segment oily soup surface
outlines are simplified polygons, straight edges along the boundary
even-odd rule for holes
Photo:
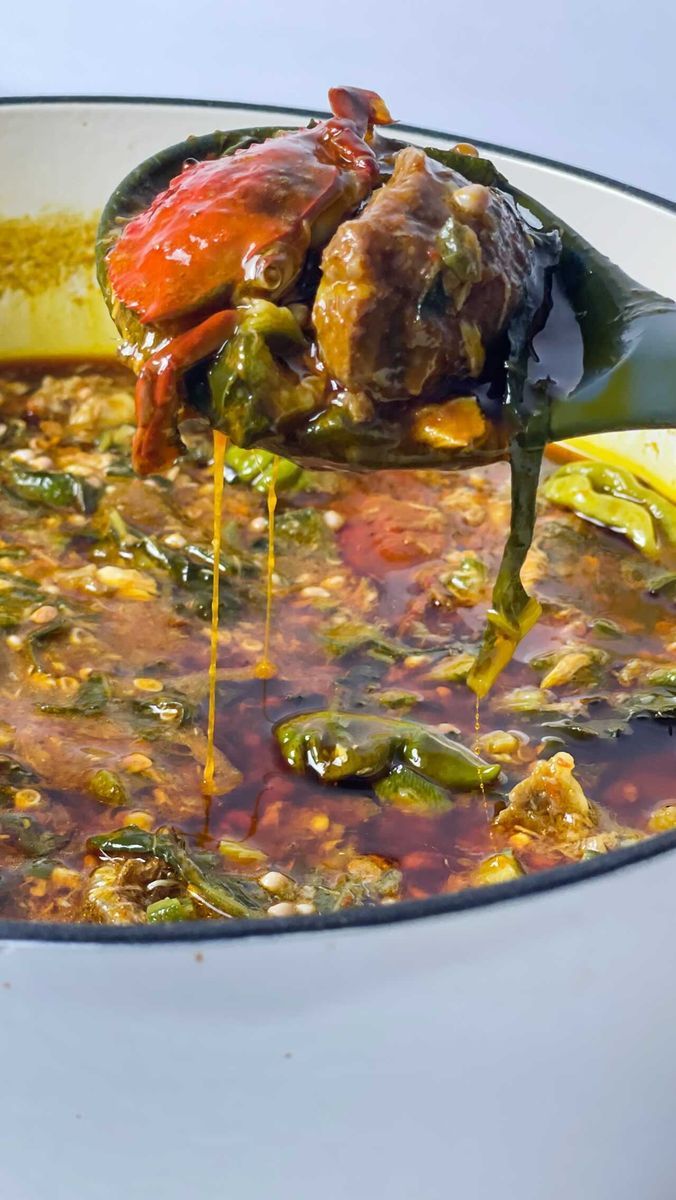
[[[6,371],[0,381],[0,913],[6,917],[117,922],[314,911],[437,894],[587,857],[669,826],[676,817],[670,713],[676,628],[668,552],[649,560],[624,540],[543,499],[524,578],[546,610],[480,709],[477,734],[474,697],[463,682],[479,640],[509,520],[509,483],[503,465],[455,476],[432,472],[302,473],[279,467],[271,657],[278,674],[264,681],[253,674],[263,652],[267,549],[266,482],[230,459],[223,502],[214,794],[205,795],[213,491],[211,438],[205,426],[185,430],[191,453],[165,477],[135,478],[129,466],[133,380],[117,368],[78,364],[37,366]],[[447,733],[503,769],[497,781],[483,791],[450,793],[427,809],[378,795],[370,779],[329,786],[312,773],[294,774],[282,760],[272,726],[296,714],[329,709],[412,720]],[[509,790],[557,753],[572,754],[586,809],[553,768],[549,786],[505,809]]]

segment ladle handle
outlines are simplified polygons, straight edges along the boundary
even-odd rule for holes
[[[638,429],[676,428],[676,305],[661,312],[650,312],[634,318],[623,354],[608,370],[595,372],[567,397],[555,398],[550,402],[550,438],[555,441],[599,433]]]

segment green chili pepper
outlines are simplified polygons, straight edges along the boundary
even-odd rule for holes
[[[117,858],[117,857],[134,856],[163,857],[156,853],[156,846],[157,836],[134,825],[130,825],[105,834],[95,835],[89,838],[87,843],[88,849],[100,853],[102,857]]]
[[[595,490],[641,504],[662,527],[667,540],[672,544],[676,544],[676,506],[653,489],[639,483],[635,476],[627,470],[592,461],[571,462],[559,468],[556,474],[562,477],[572,474],[582,474],[589,478]]]
[[[380,782],[380,792],[387,801],[393,801],[399,787],[404,805],[431,808],[441,808],[440,791],[472,790],[493,781],[501,771],[498,764],[489,765],[465,747],[415,722],[336,712],[316,712],[292,718],[277,725],[275,732],[283,757],[292,769],[299,772],[312,771],[327,783],[348,779],[367,779]]]
[[[544,484],[544,495],[552,502],[571,509],[579,515],[609,528],[627,537],[638,550],[653,558],[660,552],[656,526],[671,545],[676,543],[676,506],[651,489],[640,484],[630,472],[605,466],[599,463],[583,461],[566,464],[557,470]]]
[[[461,791],[468,790],[493,781],[500,772],[499,764],[488,765],[472,751],[443,735],[426,730],[423,726],[411,724],[398,751],[409,765],[420,770],[426,776],[448,788]]]
[[[326,782],[333,782],[346,778],[368,778],[380,775],[388,768],[393,754],[393,722],[373,717],[355,717],[349,714],[317,712],[308,715],[296,717],[276,727],[275,732],[283,756],[290,768],[301,773],[310,768]]]
[[[374,790],[377,796],[382,802],[391,804],[407,812],[435,813],[448,811],[454,805],[448,790],[400,762],[394,766],[391,772],[375,783]]]

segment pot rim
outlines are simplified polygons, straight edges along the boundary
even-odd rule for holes
[[[240,109],[310,118],[324,118],[331,115],[327,110],[307,109],[291,105],[262,104],[243,100],[220,100],[183,97],[159,97],[140,95],[88,94],[79,95],[67,94],[43,95],[38,94],[22,96],[0,96],[0,108],[39,105],[51,106],[61,104],[73,105],[77,104],[164,107],[207,108],[226,110]],[[463,140],[494,153],[563,172],[653,204],[676,214],[676,201],[592,170],[568,164],[559,160],[463,134],[396,122],[397,131],[447,140]]]
[[[382,906],[351,908],[335,913],[272,919],[208,920],[162,925],[102,926],[0,919],[0,941],[30,941],[101,944],[112,943],[155,945],[170,942],[197,942],[246,937],[277,936],[290,933],[373,927],[479,909],[512,900],[524,899],[577,883],[593,880],[676,849],[676,829],[584,861],[541,871],[507,883]],[[255,104],[245,101],[228,101],[162,97],[100,95],[0,96],[0,109],[36,105],[104,105],[202,108],[218,110],[246,109],[302,117],[326,116],[325,112],[288,106]],[[555,159],[458,134],[412,125],[397,124],[397,131],[426,137],[474,142],[488,151],[555,170],[642,200],[676,215],[676,202],[585,168],[570,166]]]

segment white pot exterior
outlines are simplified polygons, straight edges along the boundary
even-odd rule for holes
[[[1,1200],[267,1200],[345,1200],[378,1196],[399,1200],[673,1200],[676,1159],[673,1118],[676,1089],[674,906],[676,862],[669,849],[619,869],[515,898],[418,919],[307,932],[271,932],[198,941],[77,942],[6,938],[0,944],[0,1192]],[[266,123],[251,110],[82,103],[0,106],[0,214],[19,215],[50,205],[96,209],[123,174],[147,153],[192,131]],[[544,165],[493,155],[514,180],[543,199],[642,281],[667,293],[676,291],[676,216],[653,203]]]

